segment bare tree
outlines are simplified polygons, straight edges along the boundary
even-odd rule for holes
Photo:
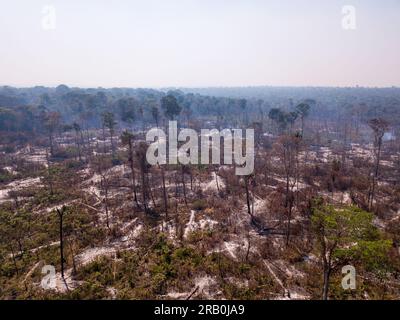
[[[140,143],[136,151],[136,157],[137,157],[141,175],[141,183],[142,199],[143,207],[145,212],[148,212],[148,188],[147,184],[148,164],[146,157],[147,149],[147,144],[145,143]]]
[[[285,206],[287,213],[287,222],[286,241],[286,245],[288,245],[290,240],[291,228],[292,213],[295,199],[293,192],[293,190],[299,179],[298,168],[299,163],[298,161],[299,147],[302,138],[300,134],[293,135],[286,135],[281,137],[278,142],[279,154],[284,167],[285,181],[286,186],[285,189]]]
[[[186,184],[185,181],[185,173],[186,167],[183,165],[181,165],[181,171],[182,185],[183,189],[184,201],[186,206],[188,205],[187,200]]]
[[[46,155],[47,171],[47,175],[46,180],[48,183],[50,194],[51,195],[55,194],[54,193],[54,189],[53,174],[53,169],[50,162],[50,159],[48,150],[46,148]]]
[[[60,257],[61,271],[61,275],[64,281],[65,281],[64,272],[64,261],[65,263],[64,254],[64,247],[63,228],[63,219],[64,215],[66,212],[66,207],[64,206],[60,209],[58,208],[56,209],[59,220],[59,230],[60,250]]]
[[[55,136],[56,130],[60,128],[61,122],[61,116],[59,112],[49,112],[45,114],[44,123],[45,121],[45,127],[47,130],[49,139],[50,149],[50,155],[54,157],[55,140],[54,142],[55,139],[54,134]]]
[[[114,142],[113,140],[115,127],[117,123],[116,123],[114,114],[110,112],[106,112],[102,114],[103,118],[103,128],[105,127],[109,129],[111,144],[113,158],[115,155],[115,147]]]
[[[81,143],[80,138],[82,137],[82,133],[81,128],[78,123],[74,122],[73,125],[72,125],[75,132],[75,143],[77,147],[78,151],[78,157],[79,161],[82,161],[81,147]],[[82,141],[83,143],[83,140]]]
[[[374,118],[376,119],[371,119],[368,123],[374,133],[374,166],[372,174],[372,179],[368,196],[368,208],[370,212],[372,208],[375,196],[376,183],[379,177],[379,169],[380,163],[381,153],[383,138],[385,133],[389,127],[389,123],[385,120],[381,118]]]
[[[254,215],[251,207],[250,190],[250,185],[253,178],[254,177],[250,175],[244,177],[244,181],[246,197],[247,211],[250,216]]]
[[[166,187],[165,178],[165,170],[163,166],[161,165],[159,165],[159,167],[161,171],[162,180],[163,194],[164,205],[165,215],[165,219],[167,222],[168,218],[168,200]]]
[[[109,201],[108,197],[109,191],[109,185],[108,180],[105,173],[101,172],[103,173],[100,173],[101,177],[101,189],[102,189],[104,193],[104,197],[103,200],[106,216],[106,225],[109,231],[110,230],[111,230],[110,226],[109,209]]]
[[[128,162],[131,170],[132,186],[132,190],[135,204],[138,206],[138,202],[136,186],[135,170],[134,165],[133,141],[133,134],[125,130],[121,136],[121,138],[122,144],[128,146]]]

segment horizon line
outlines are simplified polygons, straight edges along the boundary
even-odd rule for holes
[[[240,89],[263,88],[274,88],[311,89],[381,89],[400,89],[400,86],[395,85],[387,86],[369,86],[357,85],[347,86],[313,85],[245,85],[236,85],[232,86],[228,85],[218,85],[196,86],[130,86],[84,86],[70,85],[63,83],[56,85],[32,85],[28,86],[8,84],[0,84],[0,87],[3,88],[8,87],[18,89],[31,89],[41,87],[50,89],[54,89],[59,86],[64,85],[71,89],[103,89],[107,90],[114,89],[134,89],[157,90],[161,91],[168,90],[182,90],[191,89],[195,90],[202,89]]]

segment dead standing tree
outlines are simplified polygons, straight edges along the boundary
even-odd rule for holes
[[[113,139],[114,137],[115,125],[116,127],[117,123],[115,120],[115,117],[113,113],[109,112],[106,112],[102,114],[103,134],[103,139],[105,140],[104,128],[107,128],[109,131],[111,143],[111,147],[113,159],[115,156],[115,152],[116,150]]]
[[[161,171],[162,180],[163,194],[164,205],[165,213],[165,217],[166,223],[168,220],[168,197],[166,188],[165,177],[165,170],[163,166],[163,165],[158,164]]]
[[[294,203],[295,201],[293,190],[297,183],[299,178],[299,163],[298,159],[300,147],[302,137],[299,133],[294,135],[285,135],[281,137],[278,141],[278,152],[280,157],[283,164],[285,177],[285,206],[287,213],[287,222],[286,241],[286,245],[288,245],[290,240],[291,228],[291,223]]]
[[[368,123],[373,131],[374,135],[374,146],[373,150],[374,156],[374,165],[372,175],[372,179],[369,190],[368,195],[368,208],[370,212],[372,209],[375,196],[376,187],[377,181],[379,177],[379,169],[380,163],[381,153],[383,138],[389,127],[389,123],[385,120],[380,118],[371,119]]]
[[[251,207],[250,190],[251,179],[254,177],[250,176],[245,176],[244,179],[244,183],[246,195],[246,197],[247,211],[250,216],[253,217],[253,212]]]
[[[111,231],[110,225],[109,208],[109,183],[107,178],[107,174],[103,172],[100,173],[101,178],[100,182],[101,188],[102,189],[104,193],[104,197],[103,200],[105,210],[106,218],[106,225],[108,230]]]
[[[187,197],[186,185],[185,180],[185,175],[188,169],[187,169],[188,167],[184,165],[181,165],[181,175],[183,191],[185,205],[188,206]]]
[[[82,155],[81,144],[83,144],[82,133],[81,127],[75,121],[72,126],[75,132],[75,142],[78,152],[78,158],[81,163],[82,160]]]
[[[64,215],[66,212],[66,207],[64,206],[60,209],[58,208],[56,209],[59,221],[59,231],[60,251],[60,258],[61,270],[61,274],[62,278],[66,285],[65,279],[64,272],[64,261],[65,263],[64,254],[64,246],[63,227],[63,221]]]
[[[122,144],[128,146],[128,162],[131,170],[132,186],[132,190],[134,198],[134,202],[138,207],[138,202],[136,186],[136,181],[134,163],[133,141],[134,136],[133,135],[133,134],[125,130],[121,136],[121,138]]]
[[[101,193],[105,196],[101,199],[99,199],[104,206],[105,211],[106,225],[107,229],[111,232],[110,222],[109,211],[109,196],[110,184],[109,182],[107,169],[106,169],[109,164],[107,159],[103,156],[97,156],[94,160],[94,165],[96,169],[97,174],[100,176],[100,185]]]
[[[59,112],[49,112],[44,115],[44,125],[47,131],[49,139],[50,150],[50,154],[53,158],[54,155],[55,145],[55,138],[54,136],[57,130],[59,130],[61,125],[61,116]]]
[[[141,184],[142,198],[143,208],[146,213],[149,211],[148,204],[149,195],[148,182],[148,177],[147,177],[149,169],[149,165],[146,158],[147,149],[148,147],[146,143],[140,143],[136,151],[136,155],[138,162],[140,170],[141,176]]]

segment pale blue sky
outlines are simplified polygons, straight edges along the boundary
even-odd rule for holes
[[[0,0],[0,85],[30,86],[37,85],[53,86],[63,83],[72,86],[97,87],[153,87],[184,86],[188,87],[219,86],[279,85],[292,86],[400,86],[400,0],[331,0],[327,1],[313,0],[103,0]],[[357,29],[350,31],[342,30],[342,5],[354,5],[357,11]],[[56,12],[56,29],[44,31],[42,27],[42,8],[46,5],[54,5]]]

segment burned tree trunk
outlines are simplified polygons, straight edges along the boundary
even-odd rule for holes
[[[130,138],[128,143],[129,149],[129,155],[128,160],[130,165],[132,180],[132,188],[134,199],[135,204],[138,205],[137,193],[136,186],[136,182],[134,165],[133,154],[133,148],[132,141]]]
[[[248,214],[252,216],[251,206],[250,202],[250,198],[249,183],[250,177],[248,176],[247,175],[244,179],[245,185],[246,197],[246,201]]]
[[[165,216],[166,222],[168,219],[168,204],[166,188],[165,179],[165,171],[163,167],[159,165],[159,166],[161,170],[162,179],[163,191],[163,198],[164,202]]]
[[[110,230],[109,213],[108,198],[108,194],[109,188],[107,180],[105,176],[106,175],[101,174],[101,187],[104,193],[104,198],[103,200],[105,208],[106,218],[106,225],[108,230]]]
[[[376,185],[379,175],[379,169],[381,153],[383,138],[386,131],[388,130],[389,124],[386,120],[378,118],[380,119],[373,119],[368,122],[370,126],[374,133],[374,149],[375,161],[371,184],[370,189],[368,196],[368,208],[371,212],[373,205],[375,194]]]
[[[65,213],[66,208],[62,206],[61,210],[57,208],[57,212],[59,220],[59,230],[60,250],[60,255],[61,271],[61,275],[64,280],[65,280],[64,275],[64,261],[65,263],[64,255],[64,247],[63,228],[63,217]]]
[[[185,179],[185,168],[182,164],[181,168],[181,172],[182,182],[183,189],[184,201],[186,206],[188,205],[187,200],[186,188]]]

